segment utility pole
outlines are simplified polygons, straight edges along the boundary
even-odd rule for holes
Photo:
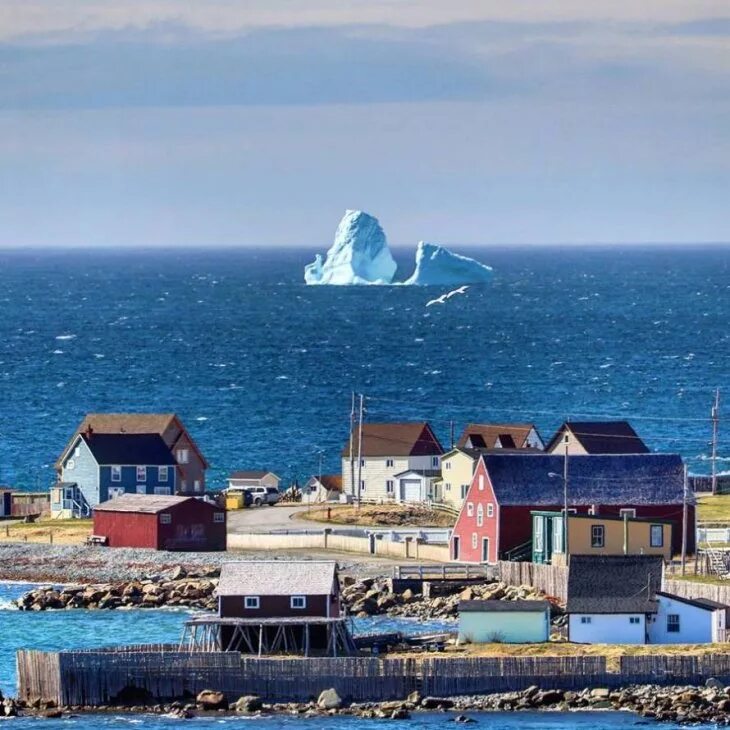
[[[564,438],[564,447],[565,445],[564,456],[563,483],[564,489],[564,552],[567,566],[569,563],[568,526],[568,462],[569,436],[566,431]]]
[[[361,393],[359,399],[359,416],[358,439],[358,459],[357,482],[357,508],[360,509],[361,495],[361,488],[362,482],[361,478],[362,470],[362,443],[363,437],[362,433],[363,427],[363,413],[364,409],[363,405],[364,397]]]
[[[712,449],[711,456],[712,478],[712,494],[717,495],[717,447],[719,423],[719,404],[720,392],[718,387],[715,393],[715,398],[713,406],[711,410],[712,430]]]
[[[453,451],[454,445],[454,422],[452,419],[450,422],[450,447]]]
[[[681,562],[681,572],[684,577],[685,574],[686,567],[687,545],[688,521],[688,472],[686,462],[683,469],[683,514],[682,537]]]
[[[349,444],[350,466],[351,489],[353,497],[356,495],[355,485],[354,451],[354,436],[355,414],[355,394],[352,390],[350,421],[350,440]]]

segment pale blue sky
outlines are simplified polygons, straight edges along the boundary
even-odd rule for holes
[[[379,217],[393,245],[414,245],[420,239],[452,244],[730,241],[730,5],[712,0],[592,0],[455,0],[248,0],[150,0],[2,0],[0,24],[0,246],[327,245],[345,208],[362,208]]]

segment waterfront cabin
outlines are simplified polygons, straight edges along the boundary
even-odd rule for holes
[[[322,475],[311,477],[302,489],[302,502],[306,504],[310,504],[326,502],[338,502],[342,493],[342,480],[341,475]]]
[[[543,600],[469,600],[460,602],[458,608],[459,618],[458,643],[539,643],[548,641],[550,636],[550,602]]]
[[[488,423],[484,424],[470,423],[463,430],[456,444],[456,448],[477,449],[496,449],[500,448],[517,449],[527,448],[541,450],[545,449],[543,440],[534,424],[498,424]]]
[[[658,609],[649,625],[648,638],[650,644],[682,644],[719,643],[727,641],[727,619],[730,606],[705,598],[687,598],[658,590],[657,595]]]
[[[399,423],[365,423],[362,427],[362,439],[357,425],[342,452],[342,471],[343,493],[351,499],[372,502],[403,502],[403,496],[415,495],[417,486],[413,485],[403,491],[399,484],[398,476],[413,471],[421,473],[440,471],[440,460],[444,450],[427,422],[403,422]],[[352,444],[352,456],[349,450]],[[359,476],[360,481],[359,488],[357,482]]]
[[[568,514],[568,549],[572,554],[613,555],[653,554],[663,556],[666,562],[672,558],[672,522],[631,517],[628,511],[621,517],[592,514]],[[532,511],[532,561],[536,563],[559,565],[566,565],[564,512],[542,511]]]
[[[661,556],[636,555],[632,556],[590,556],[573,554],[571,558],[568,577],[566,612],[568,616],[568,639],[572,642],[597,644],[644,644],[648,641],[650,623],[655,619],[659,608],[656,593],[662,587],[664,562]]]
[[[165,495],[124,494],[93,507],[93,534],[110,548],[125,547],[175,551],[224,551],[226,547],[226,511],[214,504],[192,497]]]
[[[61,463],[60,481],[51,489],[51,517],[57,518],[90,517],[93,507],[126,493],[146,495],[175,495],[177,483],[176,461],[171,451],[158,434],[135,434],[125,433],[115,434],[97,433],[90,429],[76,437],[72,448],[67,451]]]
[[[649,449],[627,421],[594,421],[590,422],[565,422],[556,432],[545,448],[545,452],[564,455],[566,451],[570,455],[640,454],[649,453]]]
[[[278,492],[281,479],[277,475],[270,471],[262,470],[249,470],[247,471],[234,471],[228,478],[228,489],[233,491],[242,490],[254,487],[274,487]]]
[[[518,453],[514,451],[502,453],[492,452],[481,454],[464,503],[455,524],[451,541],[452,559],[464,562],[495,562],[499,560],[530,560],[533,554],[532,535],[533,524],[532,511],[558,512],[563,509],[565,484],[563,479],[566,457],[536,452]],[[680,455],[652,454],[629,455],[583,455],[567,457],[569,512],[582,515],[637,518],[655,523],[670,522],[672,527],[671,549],[675,555],[681,551],[684,493],[684,468]],[[691,495],[687,500],[687,551],[693,553],[695,546],[695,505]]]
[[[146,435],[156,435],[161,438],[170,452],[175,470],[175,489],[178,494],[201,495],[205,492],[207,461],[179,417],[173,413],[160,414],[152,413],[92,413],[86,415],[72,436],[55,465],[59,482],[66,481],[63,476],[64,466],[71,450],[75,448],[78,437],[84,433],[119,435],[129,434]]]

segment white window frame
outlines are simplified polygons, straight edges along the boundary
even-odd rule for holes
[[[147,479],[147,467],[138,465],[136,468],[136,481],[146,483]]]
[[[478,547],[478,535],[475,531],[472,534],[472,549],[477,549]]]
[[[168,525],[172,523],[172,516],[170,513],[164,512],[160,514],[159,519],[160,524]]]
[[[478,485],[479,490],[482,491],[484,490],[485,479],[483,474],[479,474]]]
[[[290,608],[293,610],[305,610],[307,607],[307,603],[306,596],[300,595],[292,595],[290,598]],[[300,605],[294,605],[298,603]]]
[[[135,490],[137,494],[145,494],[147,493],[147,489],[146,485],[141,484],[137,484]]]
[[[72,457],[70,460],[69,458],[66,464],[66,469],[69,470],[73,470],[75,467],[75,461]]]
[[[215,512],[213,516],[213,522],[216,523],[224,523],[225,521],[225,513],[221,512]]]
[[[121,482],[122,470],[121,466],[117,465],[113,465],[110,467],[111,471],[111,482]]]
[[[451,462],[447,460],[446,462],[442,462],[443,468],[446,470],[450,470],[451,468]]]
[[[168,466],[158,466],[158,481],[168,482],[169,477],[169,470]]]
[[[605,548],[605,526],[600,524],[591,525],[591,549],[601,549]]]
[[[386,480],[386,493],[389,494],[394,494],[394,480],[388,479],[390,480]]]
[[[468,517],[472,517],[474,513],[474,505],[472,502],[468,502],[467,505],[467,515]]]
[[[244,596],[244,610],[256,610],[260,608],[260,596]]]
[[[469,488],[469,484],[462,484],[461,487],[461,498],[462,500],[466,498]]]
[[[480,502],[477,506],[476,521],[477,526],[479,527],[483,526],[484,518],[484,507]]]
[[[176,459],[179,464],[189,464],[189,448],[180,448],[176,450]]]
[[[650,527],[650,547],[655,548],[664,548],[664,526],[660,524],[651,524]],[[656,531],[658,531],[659,539],[658,543],[655,541],[654,536]]]
[[[667,633],[680,633],[681,629],[680,614],[667,614]]]
[[[440,462],[440,457],[438,456],[432,456],[432,467],[438,467]]]
[[[394,459],[390,458],[386,458],[386,467],[389,468],[393,468],[394,466]],[[364,459],[363,461],[363,466],[364,464]]]
[[[194,480],[193,485],[193,490],[194,492],[198,492],[202,491],[202,485],[200,480]]]
[[[487,506],[487,517],[490,518],[494,516],[494,504],[492,503],[488,503]]]
[[[450,492],[451,490],[451,483],[445,483],[444,486],[446,491]]]
[[[164,486],[156,486],[153,491],[154,495],[167,496],[171,494],[171,490],[170,487]]]

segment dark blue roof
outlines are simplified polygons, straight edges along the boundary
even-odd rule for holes
[[[90,438],[88,434],[81,434],[81,437],[87,445],[99,465],[149,465],[172,466],[176,463],[169,448],[158,434],[99,434],[93,433]]]
[[[568,457],[568,504],[586,505],[595,504],[610,505],[681,504],[683,500],[684,481],[683,464],[680,455],[648,454],[628,455],[578,455]],[[539,453],[513,453],[507,454],[490,453],[482,455],[499,504],[504,505],[555,506],[563,503],[563,478],[564,456]]]

